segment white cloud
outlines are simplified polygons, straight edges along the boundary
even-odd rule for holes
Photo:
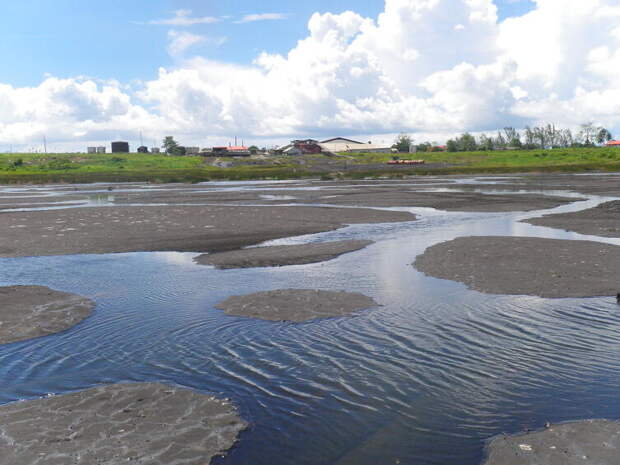
[[[204,43],[216,46],[221,46],[227,41],[226,37],[211,37],[189,33],[190,32],[171,30],[168,33],[169,43],[167,50],[171,56],[176,57],[183,55],[189,48],[200,43]]]
[[[124,93],[118,82],[97,82],[85,79],[61,79],[48,77],[36,88],[16,88],[6,85],[0,85],[0,143],[26,144],[40,140],[45,134],[50,142],[56,141],[107,140],[121,136],[125,136],[134,131],[151,127],[156,131],[164,127],[163,119],[132,103],[130,96]]]
[[[499,22],[493,0],[386,0],[384,12],[377,19],[365,18],[354,12],[315,14],[308,21],[308,35],[286,54],[260,53],[252,64],[243,66],[194,57],[171,69],[161,69],[157,78],[145,83],[137,93],[112,83],[102,84],[88,80],[47,78],[39,87],[24,89],[0,86],[0,142],[25,140],[50,128],[70,139],[74,133],[83,137],[139,128],[163,129],[198,143],[206,134],[223,138],[236,133],[267,140],[282,140],[292,136],[346,134],[382,135],[405,131],[423,134],[451,134],[462,131],[487,131],[508,125],[519,126],[549,121],[562,125],[576,125],[589,119],[620,132],[620,10],[616,0],[537,0],[536,7],[526,15]],[[171,34],[170,53],[177,56],[188,52],[190,46],[213,39],[176,31]]]
[[[159,25],[164,25],[180,27],[201,24],[212,24],[221,21],[220,18],[208,16],[202,17],[191,17],[192,11],[185,9],[174,11],[175,16],[171,18],[148,21],[148,24]]]
[[[239,24],[253,22],[271,20],[282,20],[286,19],[288,15],[281,13],[263,13],[259,14],[249,14],[244,16],[239,20],[234,22]]]

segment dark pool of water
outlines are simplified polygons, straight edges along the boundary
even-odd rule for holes
[[[0,285],[38,284],[91,297],[98,304],[92,317],[64,333],[0,347],[0,403],[83,389],[102,383],[133,381],[162,381],[231,397],[251,426],[228,456],[214,462],[218,464],[286,465],[321,464],[355,465],[404,464],[478,465],[482,459],[485,440],[497,434],[541,427],[544,423],[595,417],[620,418],[620,312],[614,298],[552,300],[521,296],[484,295],[453,282],[426,277],[410,265],[429,245],[465,235],[522,235],[569,239],[592,238],[525,224],[516,220],[541,213],[448,213],[427,209],[409,209],[421,215],[418,222],[383,225],[359,225],[328,233],[273,242],[281,244],[319,240],[369,238],[378,241],[373,246],[326,263],[270,269],[218,270],[193,264],[193,254],[155,253],[0,259]],[[278,288],[312,288],[357,291],[374,297],[383,306],[352,317],[297,324],[275,323],[226,316],[213,306],[228,296]],[[595,199],[555,209],[560,212],[586,208],[605,199]]]

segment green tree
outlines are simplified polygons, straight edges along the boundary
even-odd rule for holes
[[[451,139],[446,142],[447,151],[450,152],[457,152],[458,150],[458,145],[456,141],[452,139]]]
[[[600,128],[597,134],[597,135],[596,139],[599,144],[603,144],[606,142],[610,141],[612,138],[612,134],[605,128]]]
[[[515,148],[522,148],[521,136],[519,132],[515,128],[511,127],[505,127],[503,131],[504,131],[504,137],[508,147]]]
[[[596,137],[599,132],[601,128],[597,128],[592,122],[588,122],[580,125],[581,130],[578,135],[580,143],[581,141],[584,146],[588,147],[593,145],[596,140]]]
[[[468,133],[463,133],[457,140],[457,144],[460,151],[474,151],[478,149],[477,144],[474,136]]]
[[[413,140],[410,135],[404,134],[400,134],[397,138],[393,147],[397,149],[398,151],[399,152],[404,153],[408,153],[410,150],[410,145],[414,144],[413,143]]]
[[[423,142],[425,143],[418,144],[416,147],[417,152],[430,152],[432,149],[432,144],[429,142]]]
[[[486,150],[493,151],[495,147],[495,143],[493,139],[485,134],[482,134],[479,138],[479,146],[480,150]]]
[[[174,139],[172,136],[166,136],[162,143],[162,147],[167,155],[182,155],[184,151]]]

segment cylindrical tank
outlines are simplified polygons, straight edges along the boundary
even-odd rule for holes
[[[112,142],[111,145],[112,153],[129,153],[129,144],[128,142],[120,141],[115,141],[117,142]]]

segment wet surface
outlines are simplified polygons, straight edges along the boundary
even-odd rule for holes
[[[263,269],[219,270],[194,264],[194,253],[145,253],[0,259],[0,285],[34,284],[86,296],[98,303],[94,315],[70,330],[44,338],[0,347],[0,403],[89,388],[97,384],[129,381],[168,382],[231,398],[251,425],[228,456],[212,462],[218,464],[329,464],[348,465],[405,464],[480,465],[486,440],[494,435],[541,428],[544,423],[593,418],[620,419],[620,314],[615,298],[561,299],[480,294],[458,283],[427,277],[410,266],[416,256],[432,245],[464,235],[497,235],[591,240],[620,245],[620,239],[594,237],[522,223],[522,219],[592,208],[612,197],[593,197],[551,209],[526,213],[479,213],[447,212],[426,208],[391,208],[416,213],[419,221],[388,224],[354,225],[336,231],[269,242],[278,245],[334,240],[373,240],[376,244],[325,263]],[[227,316],[214,305],[233,295],[288,288],[358,292],[376,299],[381,309],[353,316],[294,325]]]

